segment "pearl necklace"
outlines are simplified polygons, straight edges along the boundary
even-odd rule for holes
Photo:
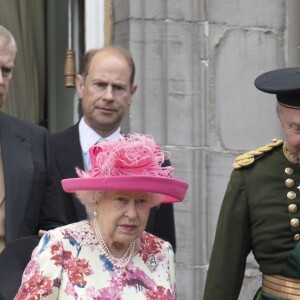
[[[123,257],[119,259],[113,256],[104,240],[103,239],[100,230],[99,226],[95,218],[93,220],[93,225],[95,232],[96,237],[99,243],[107,258],[113,266],[115,268],[122,268],[126,266],[130,261],[132,257],[135,247],[135,243],[136,241],[131,242],[127,250],[123,256]]]

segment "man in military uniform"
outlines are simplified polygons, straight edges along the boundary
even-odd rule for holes
[[[253,151],[248,152],[236,158],[233,171],[224,198],[220,213],[205,287],[204,300],[234,300],[238,299],[243,281],[247,256],[252,251],[263,275],[262,285],[253,299],[259,300],[300,299],[300,229],[299,225],[300,213],[300,93],[300,68],[287,68],[264,73],[255,80],[255,85],[260,91],[276,94],[278,103],[277,108],[278,117],[285,134],[285,141],[275,140],[265,146]]]

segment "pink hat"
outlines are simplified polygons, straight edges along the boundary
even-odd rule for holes
[[[165,196],[162,202],[167,203],[182,201],[188,188],[188,184],[184,181],[171,178],[173,170],[172,166],[163,167],[161,166],[166,158],[163,150],[157,145],[151,136],[139,134],[132,134],[127,136],[121,136],[118,140],[107,142],[102,142],[90,148],[89,150],[91,162],[91,169],[87,172],[77,169],[78,178],[71,178],[62,180],[63,189],[67,192],[72,193],[84,190],[110,190],[137,191],[157,193]]]

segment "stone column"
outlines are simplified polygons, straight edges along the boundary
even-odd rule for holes
[[[273,137],[281,138],[282,134],[276,118],[274,96],[259,92],[254,86],[254,79],[263,72],[292,64],[288,57],[298,58],[295,49],[295,43],[289,44],[287,39],[299,35],[299,30],[289,28],[295,19],[290,12],[299,11],[297,1],[209,0],[164,1],[158,0],[145,1],[137,0],[113,0],[113,43],[125,46],[132,52],[137,68],[136,81],[139,87],[130,114],[123,124],[124,130],[152,134],[158,142],[171,152],[171,163],[175,168],[175,176],[186,180],[191,184],[185,202],[175,205],[177,244],[177,278],[178,300],[202,299],[207,270],[220,206],[232,168],[235,156],[269,143]],[[248,262],[245,279],[240,299],[251,299],[260,284],[260,275],[254,260],[250,255]]]

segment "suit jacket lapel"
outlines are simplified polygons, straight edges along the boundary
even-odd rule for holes
[[[81,148],[79,140],[79,123],[77,123],[64,132],[59,143],[59,148],[56,143],[55,153],[57,164],[60,170],[63,179],[67,178],[71,178],[78,177],[75,170],[75,166],[83,170],[84,166]],[[81,219],[86,218],[86,213],[85,209],[81,203],[72,194],[72,201],[73,201],[77,216]]]
[[[18,232],[23,220],[27,204],[27,200],[30,196],[31,184],[34,165],[31,150],[31,144],[28,132],[10,117],[2,113],[0,115],[0,136],[3,162],[6,198],[6,216],[5,220],[6,228],[6,239],[9,240],[14,236],[13,232]]]
[[[60,150],[59,160],[59,165],[62,172],[64,178],[77,177],[75,170],[75,167],[80,167],[78,168],[83,169],[84,167],[81,148],[79,140],[79,136],[78,123],[73,126],[65,133],[64,137],[64,141]]]

